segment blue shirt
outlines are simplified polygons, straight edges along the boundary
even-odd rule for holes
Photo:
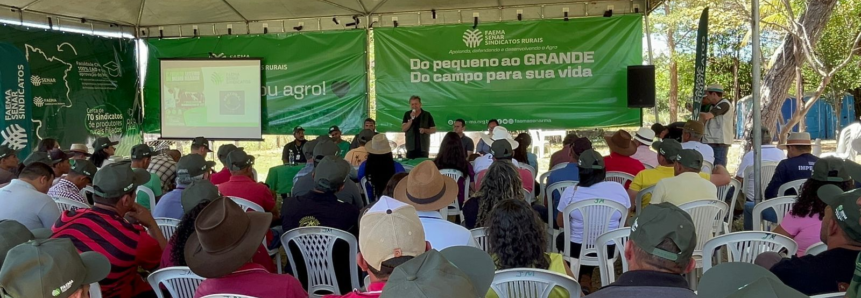
[[[361,181],[361,179],[366,176],[365,175],[366,171],[365,170],[366,162],[362,162],[357,171],[357,180]],[[406,172],[405,168],[399,163],[395,160],[394,165],[395,173],[399,173]],[[371,193],[367,193],[369,199],[370,198],[374,198],[375,196]],[[372,189],[369,184],[367,187],[368,191],[370,192]]]
[[[160,217],[177,219],[180,220],[184,214],[184,211],[181,204],[181,192],[188,186],[186,185],[177,184],[177,188],[165,194],[160,198],[152,212],[152,216],[156,218]]]
[[[780,194],[777,193],[781,185],[795,180],[804,179],[809,179],[812,174],[814,164],[820,158],[808,153],[806,153],[801,155],[780,161],[775,169],[775,173],[768,185],[765,191],[765,198],[769,199],[785,195],[794,195],[794,193]],[[790,190],[789,192],[794,192]]]
[[[475,153],[486,154],[490,153],[491,150],[490,145],[486,144],[483,139],[480,139],[477,145],[476,144],[476,149]]]
[[[574,162],[569,163],[563,168],[551,171],[548,177],[547,182],[547,187],[557,182],[568,181],[579,181],[579,166]],[[553,221],[555,222],[556,217],[558,212],[557,208],[561,197],[561,192],[555,192],[550,195],[552,195],[553,209]]]

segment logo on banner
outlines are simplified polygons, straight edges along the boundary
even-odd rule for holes
[[[463,35],[463,41],[467,47],[472,48],[478,47],[481,43],[483,39],[483,33],[478,29],[467,29]]]
[[[56,79],[52,78],[43,78],[37,75],[31,75],[31,82],[33,86],[41,86],[42,84],[49,85],[56,83]]]

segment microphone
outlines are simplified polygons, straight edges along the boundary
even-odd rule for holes
[[[410,111],[414,114],[416,111],[417,110],[413,109]],[[411,115],[411,119],[416,119],[414,118],[416,117]]]

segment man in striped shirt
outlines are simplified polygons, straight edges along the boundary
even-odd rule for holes
[[[73,160],[69,174],[63,177],[58,179],[48,192],[48,196],[55,197],[65,198],[84,203],[89,204],[86,198],[80,194],[81,190],[92,183],[95,174],[97,170],[96,166],[91,162],[87,160]]]
[[[102,254],[108,258],[111,264],[111,273],[100,283],[103,296],[125,298],[154,296],[153,290],[138,273],[138,268],[155,269],[159,264],[166,241],[152,216],[148,210],[135,202],[135,189],[150,180],[150,174],[140,169],[132,169],[128,162],[120,162],[103,166],[94,177],[94,200],[95,204],[93,208],[64,212],[53,228],[53,238],[70,238],[79,252],[94,251]],[[134,224],[123,218],[128,217]]]

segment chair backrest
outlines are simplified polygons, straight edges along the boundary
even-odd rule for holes
[[[518,166],[519,168],[529,170],[532,175],[533,178],[536,177],[536,169],[535,169],[530,165],[526,163],[520,162],[519,161]]]
[[[340,292],[339,285],[342,281],[337,280],[333,256],[335,243],[339,240],[345,241],[349,246],[349,264],[340,264],[350,266],[350,289],[359,288],[359,282],[356,258],[358,251],[357,239],[352,234],[338,229],[323,227],[300,227],[288,231],[281,236],[281,242],[286,252],[293,273],[297,272],[297,260],[294,259],[293,254],[289,249],[290,242],[294,242],[302,256],[307,273],[307,289],[310,297],[318,297],[323,296],[318,292],[327,292],[338,295],[345,294]]]
[[[542,173],[537,180],[539,184],[540,193],[542,197],[552,197],[547,195],[546,190],[547,186],[547,181],[552,171],[553,170]]]
[[[742,184],[737,180],[731,178],[729,184],[717,187],[717,198],[723,201],[729,205],[729,209],[730,211],[734,210],[738,195],[741,191]],[[732,217],[732,213],[727,213],[726,219],[725,219],[727,223],[731,222]]]
[[[624,186],[634,179],[634,176],[624,172],[612,171],[606,173],[605,181],[611,181],[619,183],[623,185]]]
[[[165,287],[173,298],[193,298],[197,288],[205,278],[199,276],[194,273],[187,267],[182,266],[180,267],[170,267],[161,269],[152,273],[147,277],[147,281],[153,289],[159,289],[161,284]],[[166,298],[161,291],[154,291],[159,298]]]
[[[102,298],[102,293],[100,287],[100,286],[97,282],[95,283],[91,283],[89,289],[89,297],[92,298]]]
[[[521,268],[501,270],[496,272],[490,289],[495,292],[499,298],[549,298],[555,287],[560,287],[567,291],[570,297],[579,297],[581,290],[580,284],[575,280],[567,276],[546,270]]]
[[[152,210],[155,208],[156,204],[156,198],[154,193],[153,190],[148,187],[141,185],[137,187],[136,191],[138,192],[142,192],[148,197],[149,203],[149,209]]]
[[[568,162],[562,162],[552,167],[550,170],[551,171],[559,169],[564,168],[570,163]]]
[[[180,220],[172,218],[168,218],[158,217],[160,218],[155,218],[155,220],[160,229],[167,240],[170,240],[177,228]]]
[[[451,204],[447,207],[440,210],[442,214],[444,219],[453,213],[456,215],[460,215],[461,211],[460,202],[465,202],[468,198],[469,191],[468,190],[470,182],[469,177],[464,175],[461,171],[454,169],[441,169],[440,172],[443,175],[452,178],[456,182],[463,178],[464,182],[463,197],[456,200]],[[463,216],[460,216],[461,220],[463,220]]]
[[[704,160],[701,168],[701,172],[711,174],[714,168],[714,166],[711,162],[705,161]]]
[[[472,236],[481,249],[489,253],[490,249],[487,236],[487,228],[477,228],[470,230]]]
[[[799,179],[797,180],[796,180],[785,183],[779,187],[777,194],[778,197],[783,196],[785,196],[787,191],[791,189],[795,191],[795,195],[800,194],[801,188],[803,185],[807,180],[808,179]]]
[[[847,292],[835,292],[837,293],[832,293],[822,294],[810,296],[810,298],[840,298],[845,297],[846,293]]]
[[[601,198],[591,198],[568,205],[563,211],[563,216],[564,228],[563,232],[565,241],[564,250],[564,256],[571,256],[571,250],[571,214],[576,211],[580,213],[584,224],[582,234],[582,244],[577,264],[572,268],[572,272],[578,271],[580,264],[584,264],[588,265],[593,264],[597,265],[598,260],[597,255],[594,257],[587,255],[596,253],[598,246],[604,247],[604,244],[597,245],[597,237],[611,230],[611,223],[617,223],[612,229],[623,227],[624,220],[627,216],[627,208],[623,205],[617,202]],[[617,213],[621,214],[618,220],[613,220],[612,216]]]
[[[772,224],[762,221],[762,211],[769,209],[773,209],[776,215],[777,220],[776,224],[780,224],[788,211],[790,210],[797,200],[797,196],[783,196],[761,202],[755,205],[752,212],[752,216],[753,230],[755,231],[772,230],[768,227]]]
[[[53,200],[57,205],[60,211],[68,211],[75,210],[80,208],[84,209],[91,208],[91,206],[87,204],[66,198],[56,197],[52,197]]]
[[[826,244],[822,242],[818,242],[818,243],[812,245],[806,249],[804,255],[817,255],[827,250],[827,246]]]
[[[256,203],[253,202],[242,198],[233,196],[229,196],[230,199],[234,201],[234,202],[245,210],[247,211],[252,210],[250,211],[265,212],[261,206]]]
[[[654,166],[650,164],[645,164],[644,162],[643,166],[644,164],[645,169],[652,169],[656,168]]]
[[[681,205],[678,207],[687,212],[691,217],[695,226],[697,237],[697,245],[694,252],[697,254],[702,251],[705,244],[711,239],[719,233],[723,225],[724,215],[728,210],[727,204],[721,201],[713,199],[706,199],[689,202]]]
[[[762,162],[761,167],[761,184],[762,188],[760,191],[760,198],[764,197],[764,192],[765,188],[771,180],[773,176],[777,166],[778,162]],[[749,177],[753,177],[754,167],[751,165],[744,169],[744,183],[753,183],[753,178],[747,178]],[[752,187],[745,185],[744,188]],[[753,200],[753,198],[748,198],[749,200]]]
[[[90,185],[88,185],[80,190],[80,195],[85,198],[87,198],[87,194],[89,193],[93,193],[94,191],[93,187]]]
[[[201,297],[204,298],[256,298],[258,297],[244,295],[234,294],[210,294],[212,295],[208,295]]]
[[[524,198],[525,201],[531,204],[531,203],[535,201],[535,198],[533,193],[527,189],[526,188],[522,188],[521,190],[523,194]]]
[[[613,264],[615,259],[620,258],[622,263],[622,273],[629,271],[627,261],[624,257],[624,248],[630,236],[630,228],[621,228],[603,234],[596,239],[596,243],[600,246],[596,251],[599,262],[599,268],[601,279],[601,285],[604,286],[611,284],[615,281],[615,272]],[[615,247],[615,252],[613,257],[608,256],[606,247],[608,242],[612,243]]]
[[[553,230],[553,222],[555,222],[555,218],[553,216],[555,207],[553,205],[552,198],[552,194],[557,191],[560,195],[569,187],[573,187],[577,185],[579,181],[559,181],[561,182],[556,182],[548,186],[546,190],[547,190],[548,201],[547,208],[548,230]]]
[[[364,195],[367,199],[370,203],[370,201],[374,201],[376,198],[374,197],[373,186],[369,184],[367,177],[362,177],[360,180],[360,185]],[[374,200],[371,199],[373,198]]]
[[[758,232],[748,231],[746,232],[737,232],[719,236],[709,240],[703,248],[703,272],[705,272],[713,266],[713,257],[715,250],[723,246],[727,246],[728,255],[727,262],[740,262],[753,263],[758,255],[764,252],[778,252],[783,249],[787,249],[787,255],[795,255],[797,251],[797,246],[796,242],[785,236],[770,232]],[[722,259],[719,255],[716,259],[720,262]]]
[[[651,194],[654,190],[656,186],[657,185],[653,185],[639,191],[635,199],[635,215],[639,215],[643,206],[643,200],[646,194]]]

